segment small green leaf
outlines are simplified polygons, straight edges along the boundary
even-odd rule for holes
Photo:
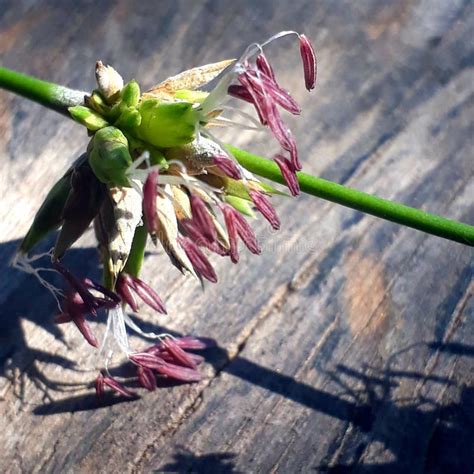
[[[262,191],[266,192],[266,193],[278,195],[287,197],[291,197],[292,196],[288,193],[277,189],[267,183],[263,182],[258,182],[258,187],[260,187]]]
[[[222,177],[224,184],[224,188],[227,195],[238,197],[247,200],[251,200],[248,190],[247,185],[243,183],[243,181],[230,178],[226,177]]]
[[[227,194],[251,201],[248,191],[249,188],[261,191],[267,193],[271,194],[275,194],[284,196],[288,196],[288,194],[280,191],[264,182],[249,180],[248,179],[246,184],[240,180],[235,180],[228,177],[223,178],[225,184],[224,188]]]
[[[243,214],[250,217],[255,218],[255,214],[252,209],[252,206],[249,201],[235,196],[226,196],[225,199],[228,204],[229,204],[242,214]]]
[[[69,107],[68,110],[73,119],[79,123],[87,127],[87,129],[93,132],[97,131],[103,128],[108,126],[109,124],[103,117],[96,112],[89,108],[84,106],[76,106],[72,107]]]

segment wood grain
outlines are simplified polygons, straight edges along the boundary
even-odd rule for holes
[[[244,253],[238,267],[214,258],[220,282],[205,289],[179,275],[161,254],[150,254],[143,273],[167,302],[169,317],[144,312],[141,316],[145,328],[214,337],[220,345],[206,354],[205,380],[199,384],[164,387],[128,404],[112,397],[104,407],[96,408],[91,382],[101,361],[73,329],[54,326],[55,303],[36,281],[8,267],[8,262],[49,187],[88,143],[82,129],[35,105],[0,90],[0,229],[0,418],[2,450],[0,472],[350,472],[471,473],[474,469],[474,342],[472,252],[469,248],[380,221],[304,195],[295,200],[276,198],[283,229],[275,234],[261,221],[254,223],[264,251],[259,258]],[[115,66],[127,80],[135,76],[145,89],[186,68],[237,56],[251,41],[261,41],[279,30],[293,28],[306,33],[317,47],[320,81],[313,96],[305,94],[297,49],[290,41],[268,52],[282,81],[304,106],[304,112],[293,124],[306,171],[375,194],[470,223],[474,222],[473,141],[474,4],[464,1],[279,1],[127,2],[46,1],[33,3],[3,0],[0,12],[0,64],[80,89],[93,88],[93,66],[97,58]],[[69,265],[82,275],[98,273],[93,237],[88,233],[66,259]],[[226,139],[263,155],[278,149],[267,137],[227,132]],[[103,331],[103,320],[93,329]],[[134,336],[134,345],[146,344]]]

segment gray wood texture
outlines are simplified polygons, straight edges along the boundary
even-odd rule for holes
[[[95,405],[92,383],[101,361],[73,327],[58,328],[51,322],[57,308],[49,295],[34,279],[8,267],[8,263],[49,187],[85,147],[88,140],[82,128],[30,102],[0,90],[0,444],[0,473],[189,472],[473,473],[474,467],[474,329],[471,249],[369,217],[314,198],[274,199],[283,223],[281,232],[270,232],[262,221],[254,223],[264,251],[259,258],[243,252],[239,265],[213,258],[220,281],[203,292],[196,282],[180,276],[160,253],[150,254],[143,273],[168,303],[169,317],[143,311],[140,317],[145,328],[214,337],[219,347],[206,353],[205,380],[197,384],[168,386],[128,403],[112,396],[102,408]],[[280,79],[304,106],[303,116],[292,122],[306,171],[391,199],[467,222],[474,223],[473,191],[474,3],[460,0],[339,1],[169,1],[117,2],[0,0],[0,64],[87,91],[94,87],[93,66],[97,58],[115,66],[127,80],[134,77],[146,88],[183,69],[239,55],[246,45],[290,28],[307,33],[316,47],[319,66],[318,87],[310,96],[304,90],[297,46],[284,41],[269,51]],[[93,237],[88,233],[66,259],[79,274],[98,274]],[[262,155],[278,151],[271,138],[226,131],[225,139]],[[132,342],[139,347],[146,343],[135,336]],[[93,328],[100,333],[104,319]]]

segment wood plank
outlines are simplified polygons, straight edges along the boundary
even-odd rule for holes
[[[96,409],[91,383],[101,362],[72,328],[59,329],[50,322],[56,310],[50,296],[33,280],[6,266],[47,189],[88,142],[80,128],[19,98],[0,91],[1,224],[0,347],[0,438],[4,446],[0,472],[147,472],[154,470],[209,472],[392,471],[463,472],[473,469],[472,383],[473,379],[472,250],[303,196],[296,200],[276,199],[284,227],[279,233],[270,232],[262,221],[255,224],[264,252],[259,258],[245,254],[237,267],[213,258],[220,282],[202,292],[196,283],[179,277],[162,254],[150,255],[143,274],[168,302],[169,318],[143,311],[144,328],[215,337],[220,347],[207,353],[206,379],[199,384],[168,387],[129,403],[115,403]],[[470,2],[302,2],[289,5],[283,1],[254,3],[247,0],[229,5],[219,2],[142,2],[119,2],[86,7],[81,2],[7,3],[0,16],[0,59],[3,65],[83,89],[93,88],[92,66],[99,57],[115,66],[127,78],[136,77],[147,87],[185,68],[238,55],[246,43],[264,38],[291,25],[311,37],[317,47],[320,69],[318,91],[308,98],[303,91],[298,53],[292,48],[271,51],[280,78],[304,105],[304,114],[293,124],[306,170],[355,187],[469,222],[474,222],[472,166],[473,43],[469,39],[474,19],[474,8]],[[92,235],[87,235],[67,259],[81,274],[98,274]],[[225,138],[264,155],[274,143],[248,134],[227,134]],[[134,336],[135,346],[145,342]]]

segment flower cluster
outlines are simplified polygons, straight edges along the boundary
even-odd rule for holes
[[[87,322],[87,317],[95,317],[99,308],[108,311],[107,328],[102,344],[110,360],[113,341],[137,368],[137,377],[140,384],[151,391],[156,387],[156,375],[189,382],[201,379],[197,367],[203,358],[185,350],[205,348],[210,342],[190,337],[176,339],[166,335],[145,334],[124,311],[126,306],[133,312],[138,312],[142,302],[160,313],[166,314],[165,305],[156,292],[139,277],[148,238],[165,250],[172,264],[182,272],[216,283],[217,275],[207,255],[211,252],[238,263],[240,240],[253,255],[261,252],[257,239],[245,216],[255,217],[255,209],[277,230],[281,223],[269,197],[278,190],[259,180],[240,165],[231,152],[214,134],[219,125],[256,130],[269,129],[281,149],[274,157],[293,196],[300,193],[296,173],[301,167],[294,136],[283,121],[281,110],[298,116],[300,108],[289,92],[280,85],[264,51],[271,42],[284,36],[295,36],[299,41],[305,84],[308,91],[315,87],[316,62],[313,50],[307,38],[294,32],[281,32],[263,43],[250,45],[239,60],[229,60],[189,70],[170,78],[143,94],[134,79],[126,84],[114,69],[99,62],[96,67],[97,89],[85,98],[84,105],[70,107],[71,116],[86,127],[92,137],[87,150],[49,192],[22,244],[15,260],[16,267],[35,274],[56,297],[61,309],[56,323],[73,322],[91,346],[99,346],[98,341]],[[60,262],[64,254],[92,223],[94,227],[103,266],[103,283],[76,277]],[[63,276],[69,288],[65,293],[49,284],[32,264],[38,257],[28,255],[35,245],[52,231],[61,228],[51,255],[54,270]],[[136,331],[159,340],[157,344],[141,352],[130,350],[126,326]],[[100,372],[96,382],[97,395],[101,397],[106,386],[125,396],[132,396],[131,392],[106,371]],[[256,112],[256,117],[227,103],[232,98],[251,104]],[[243,122],[228,117],[229,113],[243,117]]]
[[[201,375],[197,368],[204,358],[197,354],[185,350],[196,350],[205,349],[213,345],[214,341],[187,336],[176,339],[169,337],[139,353],[130,354],[128,359],[136,365],[137,380],[140,386],[150,391],[154,391],[157,387],[157,375],[184,382],[196,382],[201,380]],[[99,400],[103,397],[106,385],[119,394],[128,397],[136,397],[135,393],[128,389],[109,374],[104,374],[101,370],[96,380],[96,393]]]

